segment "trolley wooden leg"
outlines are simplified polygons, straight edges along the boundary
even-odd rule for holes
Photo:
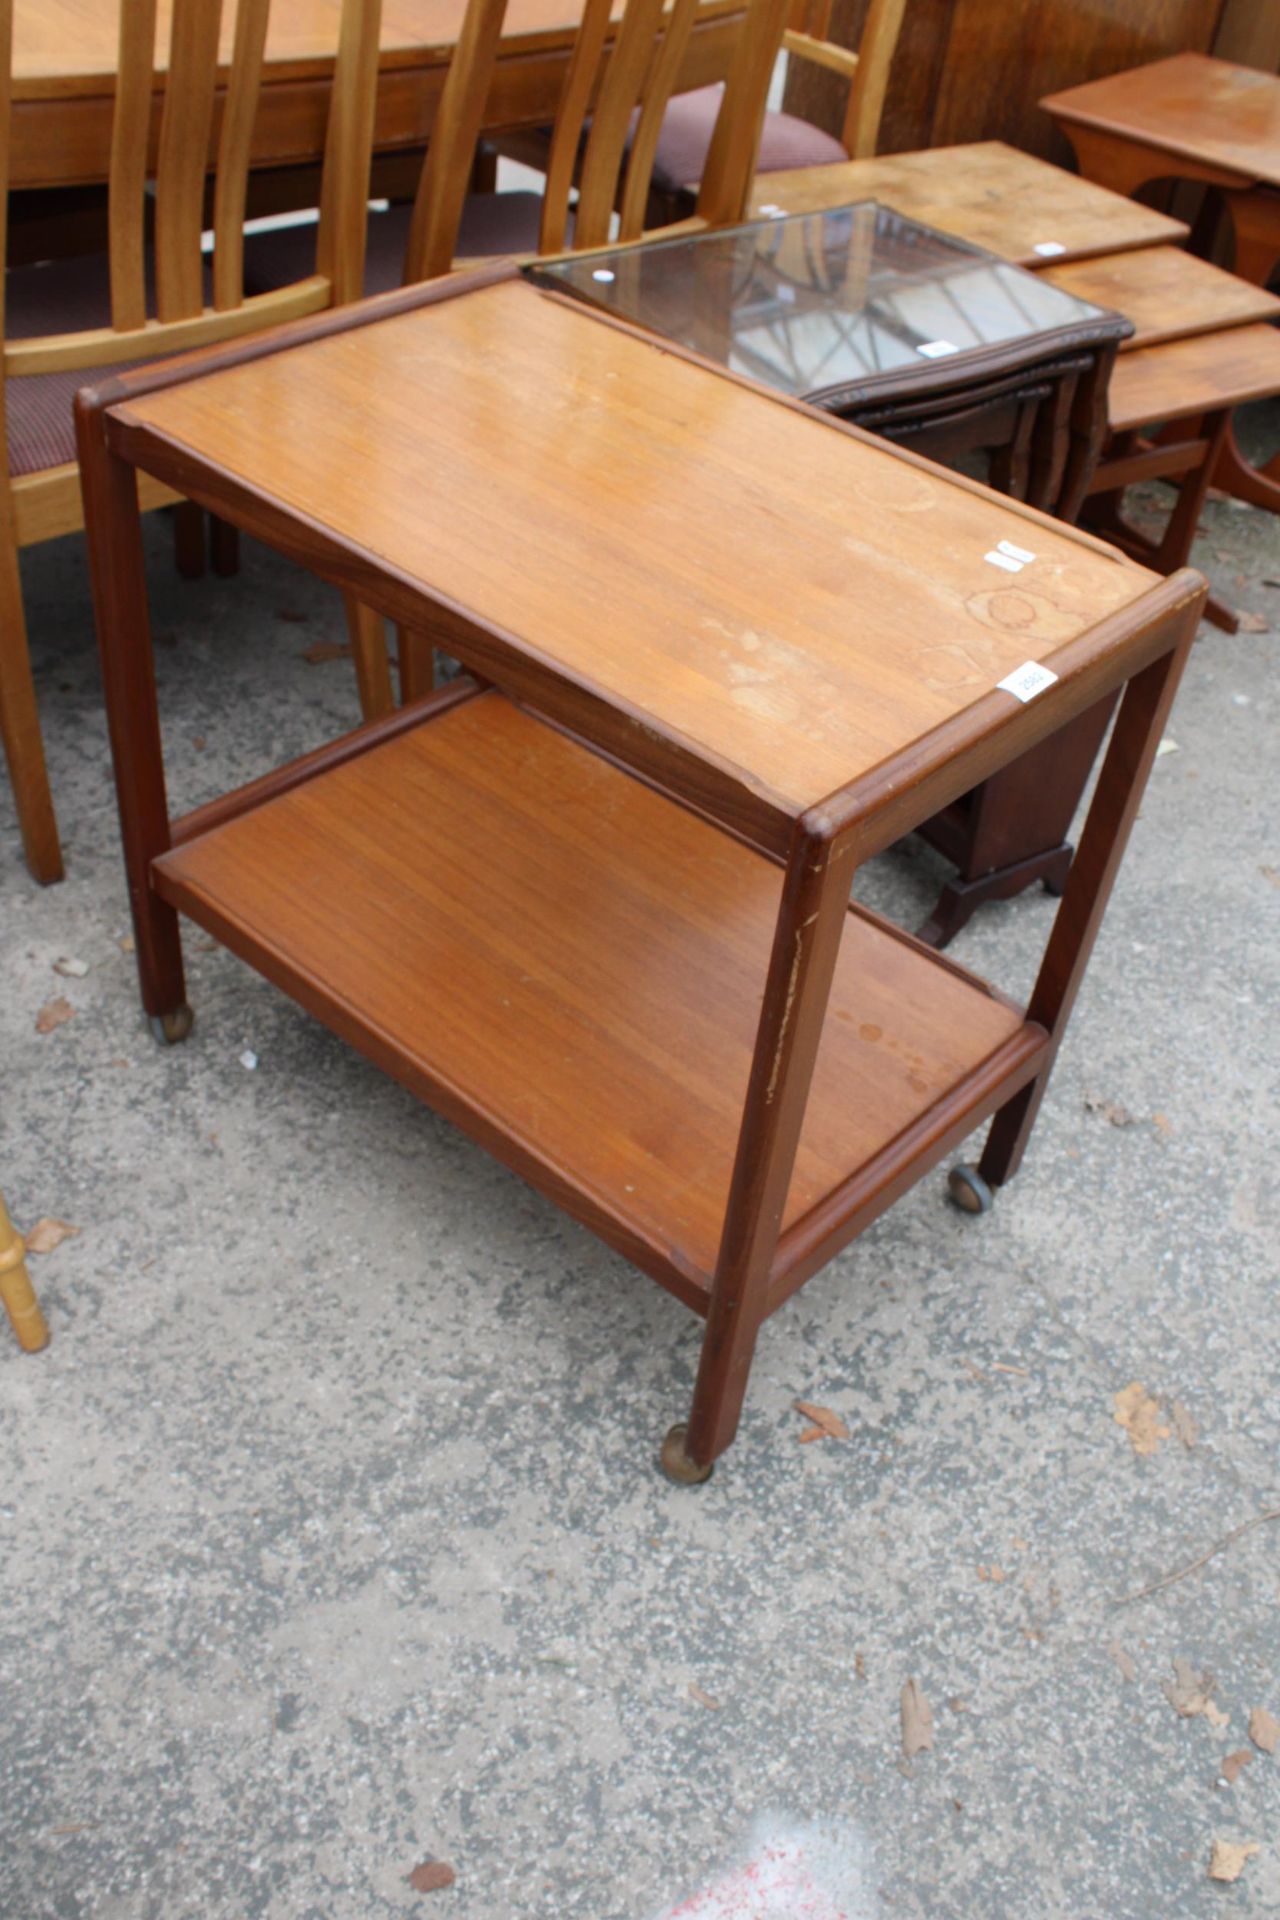
[[[783,885],[699,1370],[687,1427],[672,1430],[663,1449],[663,1465],[673,1479],[702,1480],[736,1433],[758,1332],[763,1321],[770,1268],[777,1244],[852,885],[856,854],[850,839],[841,846],[802,821],[797,827]]]
[[[163,1039],[180,1039],[190,1027],[177,912],[153,891],[150,881],[151,862],[170,847],[170,834],[135,470],[111,453],[106,440],[105,417],[94,405],[77,403],[77,428],[93,596],[142,1001],[155,1030]]]
[[[3,1198],[0,1194],[0,1298],[19,1343],[27,1352],[39,1351],[49,1343],[49,1331],[27,1273],[24,1240],[14,1229]]]
[[[1020,1163],[1087,965],[1194,636],[1203,603],[1200,595],[1178,617],[1182,634],[1175,647],[1136,675],[1127,686],[1071,870],[1028,1007],[1028,1017],[1048,1029],[1051,1045],[1039,1074],[995,1114],[977,1171],[990,1188],[1009,1180]]]

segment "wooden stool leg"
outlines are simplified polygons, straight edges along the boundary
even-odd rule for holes
[[[27,1274],[24,1242],[13,1226],[3,1199],[0,1194],[0,1298],[19,1343],[27,1352],[39,1351],[49,1343],[49,1331]]]
[[[190,500],[181,500],[175,505],[173,518],[175,563],[180,576],[189,579],[201,579],[206,572],[205,517],[203,508]]]
[[[358,690],[363,718],[367,721],[382,717],[394,710],[385,620],[351,594],[343,595],[352,649]]]
[[[6,529],[0,525],[0,737],[8,767],[27,864],[33,877],[43,885],[62,880],[64,869],[41,736],[30,658],[16,551]]]

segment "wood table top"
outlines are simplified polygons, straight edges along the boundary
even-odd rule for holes
[[[1063,680],[1119,657],[1132,633],[1187,598],[1187,578],[1165,584],[1090,537],[516,280],[503,280],[370,321],[354,308],[327,335],[112,405],[108,438],[119,453],[249,523],[270,502],[269,538],[294,550],[392,614],[431,625],[430,607],[444,607],[470,664],[576,726],[614,716],[603,742],[633,766],[705,767],[777,826],[855,785],[877,812],[911,771],[910,785],[1032,712],[997,684],[1028,661],[1059,663]]]
[[[751,203],[752,216],[775,212],[798,213],[870,198],[1021,265],[1035,267],[1050,259],[1067,260],[1162,243],[1179,244],[1189,232],[1183,223],[999,142],[991,141],[757,176]]]
[[[1280,318],[1280,298],[1179,248],[1151,247],[1063,265],[1050,262],[1039,274],[1080,298],[1125,315],[1134,325],[1134,334],[1120,345],[1121,354],[1165,342]]]
[[[110,89],[117,63],[118,7],[103,0],[15,0],[13,64],[15,98],[28,99],[97,94]],[[338,36],[340,0],[272,0],[267,47],[267,76],[270,81],[331,70]],[[442,61],[457,41],[466,0],[383,0],[380,63],[385,68],[420,64],[427,55]],[[506,50],[571,42],[582,9],[572,0],[509,0],[502,44]],[[158,0],[157,63],[163,68],[173,0]],[[228,58],[236,10],[226,7],[223,22],[223,59]],[[725,0],[719,9],[712,0],[708,11],[736,11],[736,0]]]
[[[1112,75],[1044,98],[1040,104],[1058,120],[1116,134],[1181,157],[1239,174],[1243,180],[1280,186],[1280,77],[1196,53],[1182,53],[1121,74]]]

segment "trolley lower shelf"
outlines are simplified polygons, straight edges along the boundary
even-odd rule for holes
[[[499,694],[487,690],[179,845],[152,864],[157,892],[700,1312],[705,1310],[717,1257],[783,878],[778,867]],[[773,1271],[772,1306],[1035,1072],[1048,1047],[1047,1033],[987,986],[867,912],[849,909]]]

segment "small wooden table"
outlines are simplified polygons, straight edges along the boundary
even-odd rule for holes
[[[1152,180],[1171,177],[1199,181],[1219,191],[1230,213],[1235,237],[1234,271],[1243,278],[1264,286],[1280,258],[1280,77],[1199,54],[1186,53],[1046,97],[1041,103],[1072,143],[1083,175],[1107,187],[1130,195]],[[1280,512],[1280,459],[1256,470],[1243,457],[1229,432],[1214,477],[1216,483],[1240,498]]]
[[[668,1472],[699,1480],[734,1437],[759,1328],[799,1285],[991,1114],[979,1171],[956,1175],[956,1191],[976,1205],[1017,1168],[1093,943],[1205,594],[1195,573],[1158,580],[1089,537],[520,281],[495,273],[406,290],[248,343],[113,381],[79,408],[91,562],[144,1007],[169,1038],[188,1031],[178,914],[187,914],[706,1318],[691,1416],[664,1444]],[[136,471],[151,471],[407,626],[433,634],[475,674],[175,822],[165,798],[136,491]],[[1036,985],[1025,1009],[849,900],[857,864],[1123,684],[1127,692]]]
[[[1188,236],[1186,225],[995,140],[757,176],[750,209],[753,215],[801,213],[869,198],[1023,266],[1034,268],[1052,260],[1064,262],[1131,248],[1179,243]]]

